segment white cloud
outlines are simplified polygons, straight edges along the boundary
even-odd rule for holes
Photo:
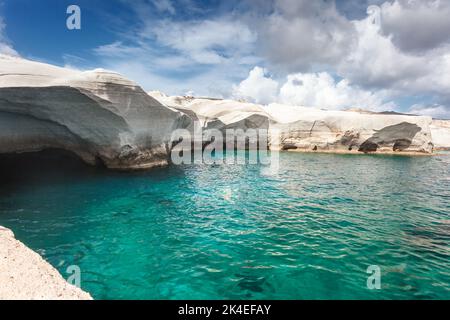
[[[266,76],[266,71],[262,68],[256,67],[250,71],[249,76],[238,85],[233,87],[233,96],[238,99],[243,99],[252,101],[257,103],[264,104],[268,104],[277,100],[278,88],[279,85],[278,82]]]
[[[370,3],[380,4],[379,19],[375,19],[377,11],[357,20],[349,20],[337,10],[333,1],[279,0],[271,0],[272,7],[264,15],[245,20],[258,35],[258,43],[266,60],[264,65],[282,75],[300,72],[322,71],[339,75],[353,85],[372,92],[380,90],[395,92],[396,96],[429,95],[436,100],[450,100],[450,11],[450,1],[430,0],[395,0],[383,2],[372,0],[366,0],[366,5]],[[375,20],[380,20],[380,25],[374,24]]]
[[[382,32],[383,16],[381,16],[381,26],[373,23],[374,18],[369,16],[365,19],[353,22],[358,34],[358,45],[348,56],[344,57],[338,68],[339,74],[352,82],[371,89],[386,89],[397,91],[398,95],[407,96],[425,94],[433,95],[441,99],[450,99],[450,93],[448,89],[450,85],[450,45],[444,45],[419,55],[403,51],[395,45],[391,37],[385,36]]]
[[[357,86],[351,86],[348,80],[344,79],[337,82],[331,75],[325,72],[319,73],[311,73],[303,74],[301,73],[289,75],[285,84],[281,87],[279,99],[282,103],[294,105],[299,105],[329,109],[336,109],[359,108],[377,111],[391,109],[396,106],[391,103],[385,103],[383,94],[379,92],[376,93],[358,88]]]
[[[171,1],[169,0],[153,0],[152,2],[158,11],[163,12],[167,12],[173,15],[177,12],[176,11]]]
[[[170,95],[182,95],[192,90],[196,95],[220,98],[225,98],[230,97],[232,85],[236,80],[225,76],[223,76],[229,73],[241,77],[245,77],[245,73],[241,73],[241,66],[230,63],[215,66],[206,72],[194,73],[187,72],[187,76],[182,72],[177,76],[165,76],[161,71],[161,67],[173,70],[173,63],[177,63],[177,57],[169,58],[162,57],[154,59],[152,57],[136,56],[125,60],[121,59],[113,59],[109,58],[104,60],[102,67],[109,70],[113,70],[136,82],[147,91],[158,90]],[[167,65],[164,66],[160,65],[160,61]],[[184,62],[179,62],[181,67]]]
[[[12,55],[13,56],[18,56],[18,54],[13,48],[10,43],[5,34],[5,30],[6,26],[2,17],[0,17],[0,54]]]
[[[344,79],[337,82],[331,75],[325,72],[317,73],[299,73],[288,75],[285,83],[280,87],[278,82],[270,78],[264,70],[259,67],[255,67],[249,74],[248,78],[242,81],[239,85],[234,87],[234,96],[237,98],[243,98],[256,103],[268,104],[273,102],[277,102],[285,104],[330,109],[360,108],[377,111],[391,110],[397,106],[393,102],[386,102],[387,96],[382,91],[376,92],[369,91],[350,85],[348,80]]]
[[[178,19],[177,12],[188,12],[190,6],[182,7],[187,0],[178,3],[175,8],[172,1],[159,2],[162,18],[155,16],[156,1],[133,1],[140,20],[140,28],[129,32],[116,42],[97,48],[96,53],[101,56],[108,68],[125,67],[132,59],[134,79],[141,82],[148,89],[170,89],[169,93],[177,93],[192,90],[199,94],[210,94],[226,97],[231,92],[236,97],[245,97],[261,103],[266,103],[271,101],[331,108],[359,107],[373,110],[392,109],[396,105],[386,102],[400,97],[429,96],[431,101],[438,102],[443,109],[450,100],[450,19],[450,1],[434,0],[389,0],[382,4],[382,0],[364,0],[363,5],[380,4],[380,25],[373,24],[374,16],[362,16],[363,11],[351,16],[336,8],[335,1],[321,0],[278,0],[252,1],[238,5],[236,10],[224,12],[196,12],[191,19],[184,17]],[[247,78],[247,71],[257,65],[264,66],[275,73],[275,79],[270,78],[262,68],[254,68]],[[356,0],[351,0],[347,6],[347,10],[354,7]],[[238,86],[231,86],[246,77]],[[287,77],[285,81],[274,80]]]
[[[249,29],[248,26],[238,21],[234,21],[230,19],[219,19],[215,20],[187,21],[179,22],[175,22],[171,20],[165,20],[161,22],[156,26],[152,25],[144,32],[143,37],[148,38],[154,36],[159,44],[166,46],[175,50],[180,54],[190,58],[193,62],[201,64],[217,64],[222,63],[226,60],[233,58],[237,59],[250,54],[253,43],[256,41],[256,34]]]
[[[353,22],[358,35],[358,43],[356,48],[348,55],[343,57],[338,69],[339,73],[357,83],[371,87],[390,87],[403,81],[410,79],[415,79],[424,74],[427,70],[420,57],[405,54],[393,45],[391,39],[384,36],[380,33],[380,26],[373,23],[372,16],[362,20]]]
[[[384,3],[381,7],[382,21],[382,29],[384,34],[392,37],[393,42],[403,51],[420,52],[436,48],[443,44],[450,42],[450,1],[422,0],[396,0],[398,1]]]
[[[275,0],[273,13],[262,20],[254,22],[261,39],[260,45],[264,53],[272,64],[282,67],[290,72],[297,71],[304,71],[318,64],[334,64],[350,51],[354,44],[355,31],[352,24],[338,12],[332,1],[288,0]]]
[[[142,53],[144,53],[145,50],[142,48],[134,46],[129,46],[123,45],[123,43],[119,41],[117,41],[110,44],[103,45],[98,47],[94,49],[94,52],[99,55],[107,57],[129,57],[130,55],[134,55]]]
[[[410,113],[421,115],[430,116],[434,118],[441,119],[450,119],[450,110],[444,106],[442,105],[435,104],[433,105],[415,104],[409,110]]]
[[[205,20],[176,21],[172,19],[165,19],[156,21],[143,18],[143,27],[136,33],[129,33],[123,42],[119,41],[95,48],[94,52],[101,57],[103,64],[106,68],[118,71],[138,82],[148,90],[162,90],[169,94],[181,94],[187,91],[193,91],[200,95],[219,97],[225,97],[230,95],[231,87],[237,80],[245,76],[249,67],[257,63],[261,60],[253,54],[254,43],[257,35],[245,24],[227,17]]]

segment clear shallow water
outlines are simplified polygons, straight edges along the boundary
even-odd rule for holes
[[[450,299],[450,156],[423,157],[369,156],[281,153],[279,175],[267,176],[263,166],[190,166],[162,168],[143,173],[116,173],[69,166],[66,162],[40,167],[36,170],[5,170],[0,189],[0,224],[13,229],[16,237],[41,254],[65,276],[68,265],[78,265],[82,272],[82,287],[98,299],[387,299]],[[378,265],[381,269],[381,290],[371,291],[366,286],[368,265]]]

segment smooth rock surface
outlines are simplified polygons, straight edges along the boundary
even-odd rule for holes
[[[369,112],[361,110],[349,111],[331,111],[312,108],[274,104],[265,106],[237,101],[187,97],[169,97],[159,92],[149,92],[153,97],[169,107],[182,111],[188,115],[194,120],[200,121],[204,129],[216,128],[220,129],[235,128],[247,129],[252,128],[267,129],[272,142],[279,141],[279,143],[271,143],[270,149],[293,150],[309,152],[362,153],[374,152],[391,153],[420,153],[427,154],[433,152],[433,143],[430,128],[432,121],[432,117],[394,114],[386,114]]]
[[[203,130],[212,129],[217,129],[223,131],[227,129],[242,129],[244,130],[252,128],[268,128],[269,119],[268,115],[263,108],[259,105],[228,100],[205,98],[200,98],[177,96],[168,96],[158,91],[153,91],[148,93],[163,104],[169,107],[180,111],[188,115],[192,120],[197,121]]]
[[[433,141],[436,150],[450,150],[450,120],[433,120],[432,124],[430,127]]]
[[[74,286],[66,282],[56,269],[44,260],[40,255],[28,248],[22,243],[15,239],[13,232],[0,226],[0,300],[91,300],[92,298],[89,294]]]
[[[279,130],[281,137],[281,148],[304,151],[344,152],[355,153],[380,152],[384,153],[401,152],[431,153],[433,149],[430,129],[431,117],[414,116],[347,111],[331,111],[309,108],[280,105],[270,105],[265,109],[271,116],[271,130]]]
[[[0,153],[11,152],[25,152],[36,151],[48,148],[61,148],[74,152],[87,162],[93,164],[100,159],[108,168],[119,169],[138,169],[167,164],[169,156],[170,137],[173,130],[188,123],[188,117],[173,109],[167,108],[148,95],[136,84],[115,73],[99,69],[85,72],[58,67],[14,57],[0,55],[0,125]]]

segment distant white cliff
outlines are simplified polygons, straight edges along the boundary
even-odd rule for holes
[[[432,125],[430,126],[432,137],[433,142],[435,147],[435,150],[450,150],[450,120],[433,120]]]
[[[378,152],[385,153],[416,153],[425,154],[432,153],[434,147],[431,131],[432,117],[394,114],[386,114],[361,111],[331,111],[302,107],[273,104],[266,106],[235,101],[187,97],[171,97],[157,91],[148,92],[153,97],[169,107],[179,110],[200,121],[205,129],[213,128],[223,130],[230,128],[267,128],[269,135],[280,134],[280,145],[271,145],[271,149],[292,150],[310,152],[365,153]],[[439,131],[434,138],[445,140]],[[438,140],[441,145],[446,142]]]
[[[146,93],[135,83],[124,78],[116,73],[100,69],[84,72],[8,56],[0,55],[0,153],[17,153],[38,151],[51,148],[64,149],[74,152],[87,163],[94,164],[99,162],[112,169],[144,169],[169,163],[173,130],[180,128],[192,129],[194,121],[200,122],[203,129],[253,128],[267,130],[269,137],[280,136],[280,144],[271,143],[270,148],[274,149],[316,152],[336,152],[365,153],[369,152],[404,153],[432,153],[435,147],[441,149],[449,147],[449,127],[445,121],[432,121],[431,117],[373,113],[360,111],[331,111],[274,104],[266,106],[238,101],[188,97],[170,97],[158,92]]]

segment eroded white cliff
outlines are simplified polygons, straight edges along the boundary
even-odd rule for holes
[[[158,92],[149,92],[153,97],[169,107],[182,111],[201,123],[204,129],[253,128],[268,129],[269,136],[278,135],[280,143],[276,145],[270,145],[272,149],[327,152],[366,153],[370,152],[397,153],[433,153],[433,143],[430,128],[432,121],[431,117],[390,114],[382,114],[360,111],[330,111],[311,108],[273,104],[265,106],[236,101],[186,97],[170,97]]]
[[[50,148],[66,149],[75,153],[87,162],[93,164],[101,161],[111,169],[138,169],[167,164],[172,144],[171,137],[174,130],[180,128],[194,129],[193,123],[197,121],[203,129],[262,129],[281,138],[279,145],[272,144],[271,149],[335,152],[403,152],[432,153],[434,144],[439,148],[448,145],[448,127],[442,123],[433,123],[430,117],[372,113],[357,111],[332,111],[272,104],[267,106],[229,100],[187,97],[169,97],[159,92],[146,93],[136,84],[115,73],[100,69],[84,72],[8,56],[0,55],[0,153],[13,153],[37,151]]]
[[[138,85],[115,73],[99,69],[85,72],[58,67],[14,57],[0,55],[0,125],[0,153],[37,151],[48,148],[62,148],[74,152],[87,162],[92,163],[101,160],[107,167],[117,169],[138,169],[167,164],[169,155],[169,149],[171,132],[189,121],[187,116],[173,109],[167,108],[144,92]]]
[[[396,152],[407,152],[430,153],[434,150],[431,138],[430,126],[432,119],[429,117],[370,113],[355,111],[328,111],[311,108],[294,107],[282,105],[269,105],[265,110],[272,116],[271,129],[278,129],[281,133],[282,149],[289,149],[307,151],[344,152],[381,152],[385,153]]]
[[[434,145],[436,150],[450,150],[450,120],[433,120],[432,125],[430,126],[432,138]]]

